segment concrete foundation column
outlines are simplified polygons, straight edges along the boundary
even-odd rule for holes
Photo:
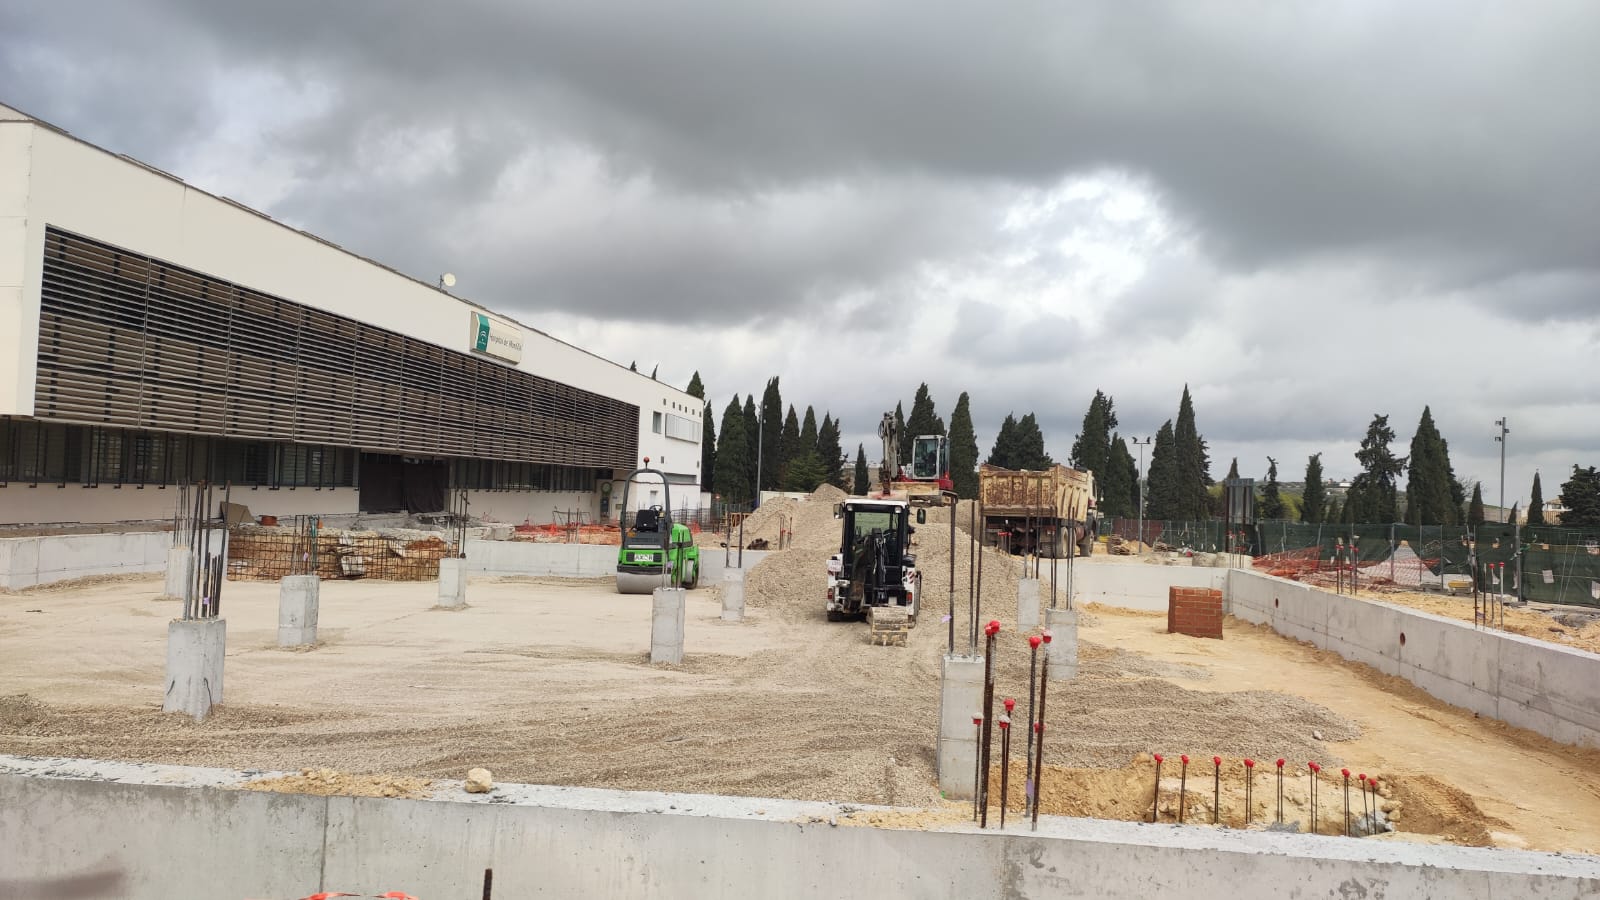
[[[732,622],[741,622],[744,614],[744,570],[729,570],[725,572],[722,590],[722,610],[721,617],[723,621]]]
[[[973,717],[982,714],[982,701],[984,662],[982,657],[962,657],[944,656],[943,661],[939,728],[936,752],[937,782],[941,792],[947,799],[971,799],[973,795],[978,743]]]
[[[656,588],[653,592],[653,606],[650,661],[654,663],[680,664],[683,659],[683,653],[686,613],[685,590],[681,588]]]
[[[320,583],[320,577],[316,575],[284,576],[280,582],[280,594],[278,634],[278,647],[290,647],[312,645],[316,643],[317,635]]]
[[[1019,629],[1026,630],[1036,628],[1040,623],[1040,581],[1034,578],[1023,578],[1018,581],[1017,608],[1017,624]]]
[[[466,560],[459,558],[444,558],[439,561],[439,580],[438,607],[450,609],[458,609],[466,606]]]
[[[1047,610],[1047,626],[1051,634],[1051,641],[1047,646],[1049,661],[1049,677],[1052,681],[1073,679],[1078,672],[1078,618],[1075,610],[1063,608]]]
[[[169,623],[166,674],[166,687],[163,705],[163,712],[180,712],[190,715],[198,721],[203,719],[215,704],[222,702],[226,627],[224,618],[173,620]]]
[[[167,599],[185,600],[188,589],[188,581],[192,566],[192,555],[187,547],[174,547],[169,549],[167,556],[163,597]]]

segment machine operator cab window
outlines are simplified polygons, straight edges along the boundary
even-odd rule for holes
[[[947,462],[943,457],[943,443],[938,436],[925,436],[914,439],[912,455],[912,477],[921,480],[938,479],[947,468]]]

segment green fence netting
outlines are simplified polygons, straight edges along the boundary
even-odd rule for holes
[[[1179,522],[1146,520],[1142,524],[1145,542],[1201,552],[1217,552],[1245,546],[1259,567],[1291,578],[1314,577],[1334,572],[1336,556],[1347,560],[1352,546],[1359,561],[1361,577],[1390,582],[1402,587],[1426,587],[1465,582],[1484,592],[1512,594],[1528,601],[1600,607],[1600,530],[1490,523],[1475,527],[1271,522],[1236,529],[1231,539],[1228,524],[1220,520]],[[1133,540],[1139,536],[1139,520],[1119,518],[1102,523],[1102,532]]]

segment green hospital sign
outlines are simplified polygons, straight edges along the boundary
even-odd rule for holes
[[[523,338],[520,330],[506,323],[497,320],[482,312],[472,311],[471,346],[473,351],[515,363],[520,361],[523,347]]]

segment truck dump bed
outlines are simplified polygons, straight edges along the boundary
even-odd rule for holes
[[[1017,471],[984,464],[979,469],[982,514],[987,517],[1014,517],[1029,516],[1050,518],[1059,515],[1064,521],[1081,522],[1087,518],[1094,491],[1093,475],[1058,464],[1045,471]]]

